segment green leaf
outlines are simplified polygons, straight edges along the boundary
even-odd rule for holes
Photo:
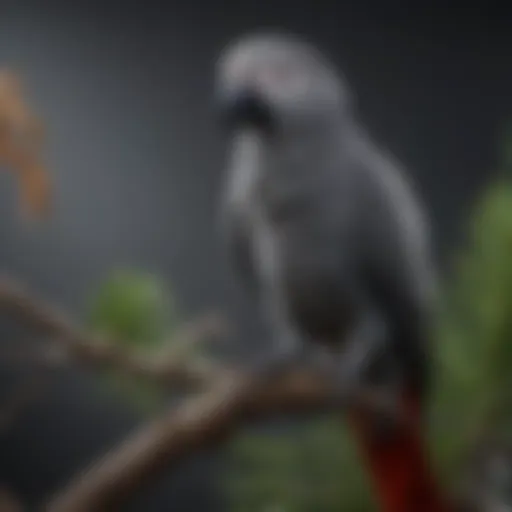
[[[150,348],[167,340],[175,327],[177,314],[171,297],[158,277],[147,273],[126,269],[115,269],[91,298],[88,317],[91,330],[137,348]]]
[[[124,268],[115,269],[90,297],[87,317],[90,330],[95,334],[106,336],[113,342],[122,344],[126,349],[141,352],[150,352],[171,341],[177,322],[177,311],[171,296],[159,277],[148,273]],[[165,397],[163,390],[148,382],[141,382],[112,370],[106,370],[101,381],[112,392],[126,397],[144,410],[151,411],[160,405]]]

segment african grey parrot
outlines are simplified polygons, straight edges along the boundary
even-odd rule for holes
[[[404,170],[362,128],[346,81],[324,54],[303,39],[279,33],[261,33],[244,36],[226,48],[218,60],[215,79],[215,99],[229,138],[227,178],[222,205],[224,228],[228,247],[236,266],[252,289],[271,325],[277,353],[289,359],[298,354],[324,354],[342,389],[354,390],[364,382],[394,390],[410,421],[394,427],[392,437],[377,435],[375,416],[350,409],[348,414],[374,482],[381,509],[387,512],[439,512],[449,509],[433,480],[422,440],[423,415],[430,371],[428,337],[435,286],[435,271],[431,252],[429,222]]]
[[[223,207],[227,240],[238,267],[255,290],[267,318],[271,321],[277,349],[287,354],[313,346],[324,345],[339,362],[338,375],[346,384],[358,379],[363,368],[379,374],[385,369],[376,364],[383,354],[396,360],[403,378],[416,388],[424,388],[428,355],[426,339],[434,279],[429,243],[428,223],[405,175],[392,158],[377,146],[361,127],[345,80],[330,62],[312,45],[288,35],[266,33],[246,36],[233,43],[220,56],[216,77],[216,99],[230,135],[228,175]]]

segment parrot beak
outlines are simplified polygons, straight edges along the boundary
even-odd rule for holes
[[[234,91],[224,92],[217,95],[216,102],[219,116],[224,125],[230,130],[244,126],[247,127],[252,127],[267,133],[272,132],[275,126],[272,110],[269,104],[256,92],[250,89],[240,89]]]

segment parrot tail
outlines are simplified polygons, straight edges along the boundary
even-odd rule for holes
[[[371,476],[376,493],[379,512],[447,512],[451,510],[436,483],[428,463],[422,432],[422,408],[421,399],[413,396],[405,396],[403,401],[408,419],[407,425],[392,427],[397,430],[379,439],[375,427],[375,420],[371,414],[353,410],[349,414],[349,421],[357,441],[367,469]]]

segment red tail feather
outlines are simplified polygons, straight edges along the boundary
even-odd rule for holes
[[[424,447],[422,434],[421,407],[418,400],[404,399],[410,421],[407,426],[397,427],[398,431],[383,439],[376,439],[375,430],[372,419],[369,415],[359,412],[352,412],[350,419],[377,494],[378,505],[381,512],[449,512],[449,508],[436,484],[430,469]]]

